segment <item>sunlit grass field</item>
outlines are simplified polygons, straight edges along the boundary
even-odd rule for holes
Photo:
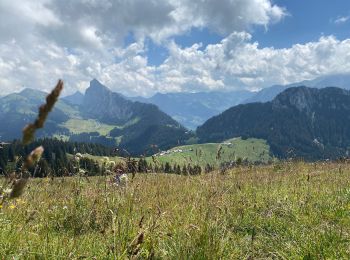
[[[0,210],[0,258],[9,259],[152,259],[350,259],[350,165],[343,163],[327,163],[308,164],[300,162],[285,162],[267,166],[256,166],[235,168],[223,175],[215,172],[198,176],[185,176],[161,174],[137,174],[132,181],[131,176],[126,187],[118,187],[110,182],[110,177],[83,177],[31,179],[23,196],[15,200],[8,201]]]
[[[188,145],[175,147],[169,150],[171,153],[156,157],[158,162],[163,163],[169,162],[171,164],[185,165],[190,164],[199,165],[203,167],[207,164],[209,164],[218,168],[221,163],[235,161],[239,158],[252,162],[266,163],[269,161],[274,160],[270,152],[270,148],[266,141],[261,139],[251,138],[244,140],[240,138],[233,138],[221,143],[209,143]],[[153,158],[149,157],[148,161],[153,163]],[[172,152],[180,150],[182,152]]]
[[[61,126],[68,128],[71,133],[76,134],[92,132],[97,132],[102,135],[108,135],[109,133],[116,126],[101,123],[95,120],[89,119],[71,119],[67,121]]]

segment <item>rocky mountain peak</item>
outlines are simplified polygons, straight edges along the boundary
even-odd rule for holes
[[[316,97],[319,91],[318,89],[310,88],[303,86],[299,87],[294,87],[290,88],[279,94],[276,97],[272,102],[273,107],[277,108],[282,107],[293,107],[297,109],[298,111],[303,112],[310,113],[312,109],[312,108],[316,103],[317,102]]]
[[[90,81],[90,83],[89,87],[86,91],[86,93],[91,92],[97,93],[101,93],[112,92],[109,89],[96,79],[94,79]]]

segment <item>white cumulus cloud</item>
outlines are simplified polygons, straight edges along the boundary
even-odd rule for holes
[[[269,0],[204,0],[200,1],[180,0],[78,0],[74,1],[64,0],[14,0],[0,2],[0,83],[1,95],[28,87],[49,90],[59,77],[66,81],[66,94],[85,89],[92,78],[97,78],[114,90],[129,95],[149,95],[156,92],[191,91],[250,88],[254,89],[275,84],[283,84],[313,78],[320,75],[336,73],[350,73],[350,40],[341,41],[332,36],[321,37],[318,41],[302,44],[298,44],[286,49],[260,48],[258,43],[252,41],[252,27],[259,26],[267,27],[271,24],[280,21],[286,14],[286,10]],[[172,37],[189,32],[193,28],[206,28],[222,35],[223,41],[203,47],[200,42],[184,49],[176,44]],[[169,55],[161,65],[149,66],[146,41],[150,40],[168,49]],[[132,34],[135,42],[125,46],[124,39]]]

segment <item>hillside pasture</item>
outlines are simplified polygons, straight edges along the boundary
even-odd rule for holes
[[[218,167],[224,162],[237,161],[238,158],[245,160],[251,163],[259,162],[262,163],[266,163],[273,159],[270,153],[269,145],[262,139],[251,138],[244,140],[241,138],[233,138],[220,143],[209,143],[188,145],[175,147],[167,151],[157,153],[154,158],[160,163],[164,163],[168,162],[172,165],[176,164],[179,165],[185,165],[189,164],[194,165],[199,165],[203,167],[208,164]],[[148,162],[152,162],[155,160],[148,157]]]

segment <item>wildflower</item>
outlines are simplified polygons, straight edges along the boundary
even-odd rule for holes
[[[74,160],[77,162],[79,162],[81,158],[83,158],[82,154],[80,153],[76,153],[74,157]]]
[[[127,174],[123,174],[119,176],[119,181],[120,185],[125,186],[126,186],[128,181],[128,177]]]
[[[114,177],[113,184],[114,184],[118,186],[126,186],[128,181],[128,177],[127,174],[119,174],[117,173]]]
[[[79,175],[84,176],[86,173],[86,171],[82,169],[79,169]]]
[[[4,195],[5,194],[9,194],[8,195],[12,192],[12,189],[11,188],[7,188],[3,190]]]
[[[17,207],[13,204],[12,204],[8,207],[11,209],[15,209]]]
[[[109,161],[109,165],[111,168],[115,167],[116,164],[115,161]]]

